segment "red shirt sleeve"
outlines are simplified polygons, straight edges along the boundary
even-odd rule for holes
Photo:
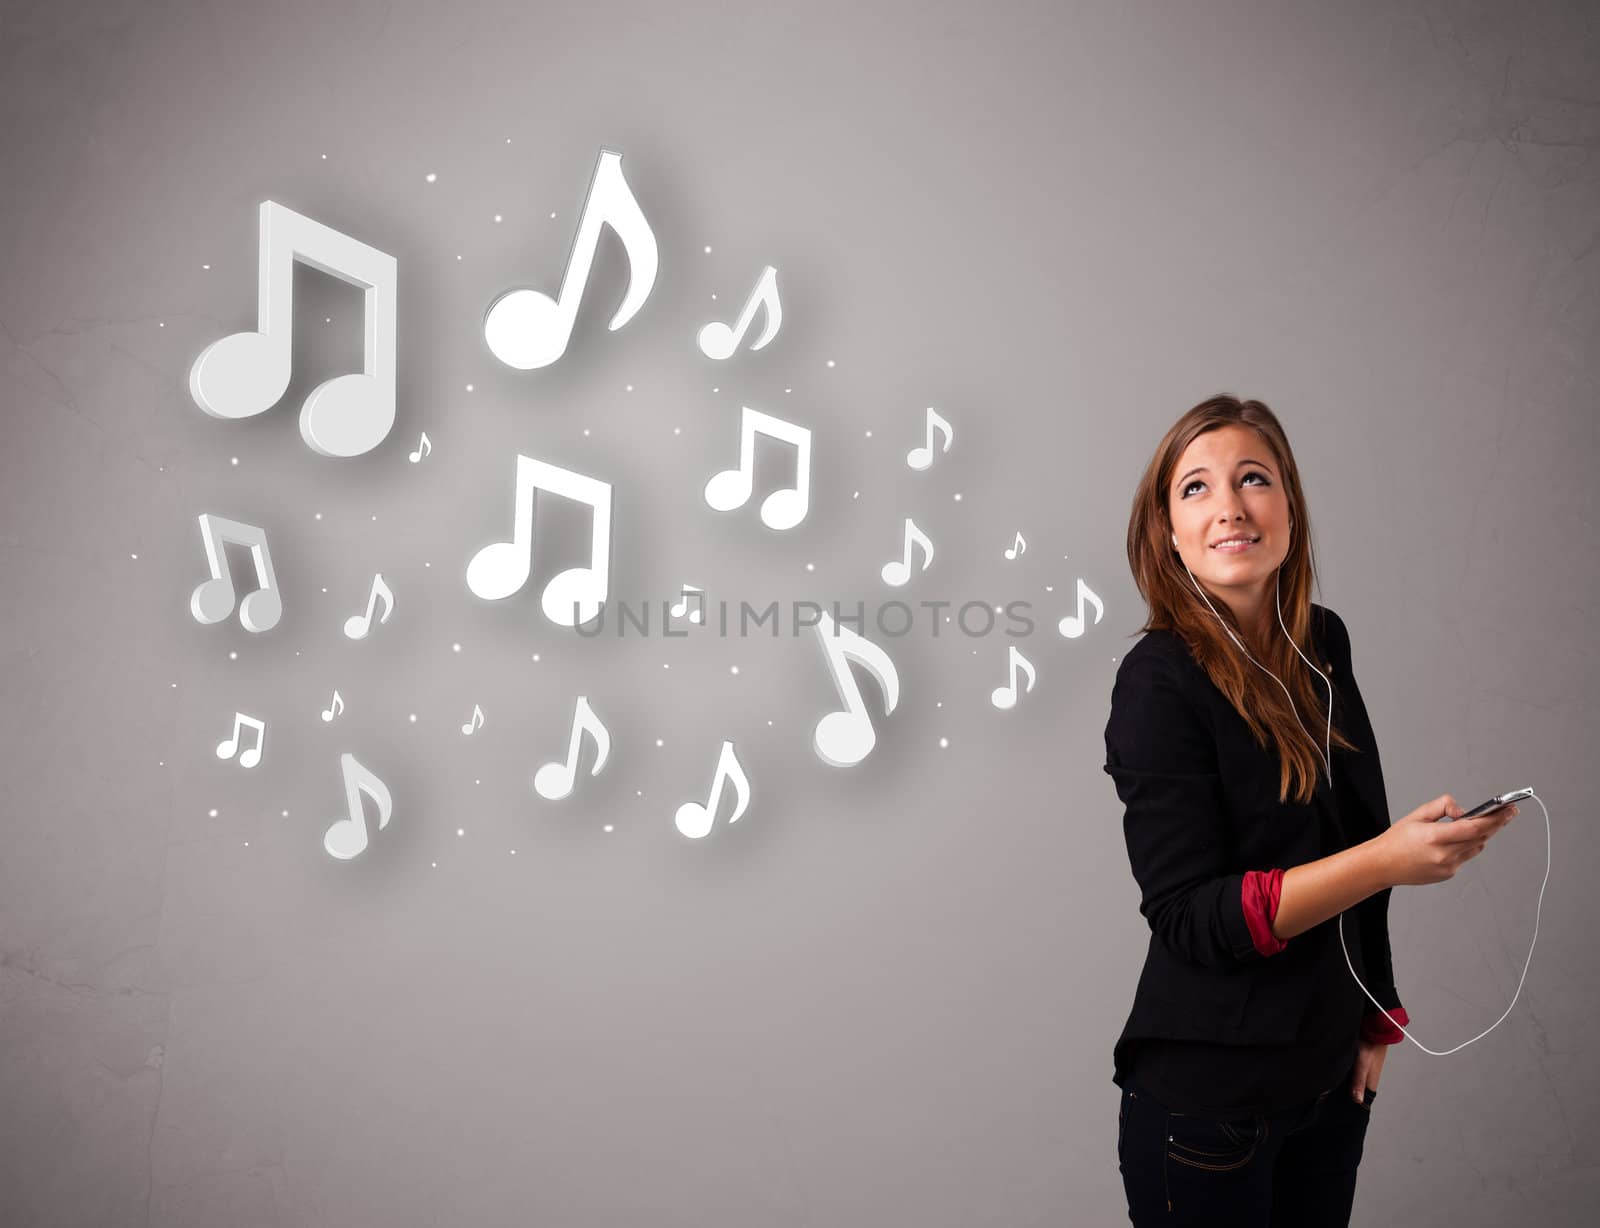
[[[1406,1038],[1403,1032],[1386,1018],[1382,1011],[1370,1005],[1362,1020],[1361,1038],[1368,1043],[1395,1044]],[[1388,1012],[1399,1024],[1409,1026],[1411,1021],[1404,1007],[1398,1006]]]
[[[1279,939],[1272,933],[1271,924],[1276,915],[1284,872],[1281,868],[1263,871],[1249,871],[1244,874],[1241,892],[1244,915],[1256,950],[1263,956],[1275,955],[1285,949],[1287,942]]]

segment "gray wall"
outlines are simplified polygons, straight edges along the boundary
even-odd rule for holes
[[[1398,815],[1446,790],[1463,802],[1531,783],[1549,803],[1556,850],[1531,972],[1503,1026],[1448,1058],[1391,1050],[1357,1191],[1356,1223],[1584,1223],[1597,1197],[1593,795],[1600,50],[1594,7],[1576,3],[1066,5],[636,5],[10,4],[3,19],[0,536],[0,1218],[9,1224],[1039,1225],[1122,1221],[1111,1058],[1146,943],[1101,740],[1116,663],[1144,615],[1122,549],[1131,489],[1161,432],[1188,405],[1220,389],[1267,400],[1289,428],[1313,507],[1322,601],[1344,614]],[[695,581],[726,601],[877,600],[909,514],[940,548],[905,599],[1034,603],[1030,638],[918,632],[887,641],[903,693],[867,763],[840,771],[812,754],[811,727],[836,701],[813,635],[584,638],[543,621],[535,587],[493,606],[466,591],[466,560],[506,530],[518,449],[616,483],[615,598],[662,600]],[[399,258],[400,416],[385,444],[355,461],[317,457],[300,442],[293,406],[360,352],[359,296],[320,272],[296,272],[295,376],[282,408],[242,422],[208,419],[188,398],[187,369],[206,343],[255,321],[257,204],[271,197]],[[1516,992],[1546,860],[1543,815],[1525,803],[1521,822],[1451,883],[1393,896],[1394,966],[1420,1040],[1444,1050],[1488,1027]],[[635,323],[607,333],[626,264],[609,234],[566,357],[541,372],[504,368],[483,345],[482,311],[510,285],[555,288],[598,148],[614,146],[661,243],[661,279]],[[812,513],[792,534],[704,506],[704,480],[731,462],[741,403],[807,422],[817,435]],[[190,618],[204,510],[264,525],[286,597],[283,623],[263,636]],[[732,316],[765,262],[778,266],[788,316],[772,347],[713,365],[692,344],[701,323]],[[325,855],[346,750],[387,779],[396,816],[354,862]],[[532,793],[532,770],[560,754],[580,691],[612,727],[613,762],[561,804]],[[675,807],[706,792],[721,739],[733,738],[755,788],[750,813],[695,842],[673,830]],[[270,721],[265,761],[251,772],[215,756],[236,708]],[[340,633],[380,570],[398,594],[394,620],[357,644]],[[956,446],[925,474],[904,466],[930,403],[957,425]],[[1039,686],[1009,713],[988,703],[1014,641],[1038,664]],[[1077,641],[1054,630],[1080,575],[1105,598],[1106,618]],[[574,549],[583,520],[555,513],[549,550]],[[336,685],[350,706],[336,724],[318,719]],[[435,455],[407,463],[424,428]]]

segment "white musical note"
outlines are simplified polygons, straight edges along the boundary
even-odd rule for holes
[[[198,518],[211,577],[193,590],[190,604],[193,617],[202,624],[213,624],[228,617],[235,605],[236,592],[223,545],[226,541],[250,547],[259,587],[238,602],[240,623],[250,632],[261,633],[274,627],[282,615],[282,598],[277,586],[265,533],[261,528],[209,514],[200,514]]]
[[[762,334],[749,348],[753,351],[758,351],[768,344],[778,333],[782,318],[782,309],[776,281],[776,269],[770,265],[765,267],[732,328],[718,320],[708,323],[698,333],[698,346],[707,357],[717,360],[725,360],[734,353],[752,321],[758,306],[766,307],[765,325]]]
[[[461,728],[462,733],[469,736],[477,729],[482,728],[485,722],[485,717],[479,705],[475,704],[468,722],[464,723]]]
[[[344,634],[350,639],[361,639],[366,637],[370,630],[374,611],[377,602],[381,597],[384,603],[384,608],[379,620],[380,625],[387,622],[394,607],[394,595],[380,573],[375,573],[364,614],[349,616],[344,625]]]
[[[189,385],[195,404],[212,417],[239,419],[264,412],[278,402],[290,383],[293,300],[293,263],[298,260],[364,290],[364,371],[341,375],[320,383],[303,401],[299,427],[305,443],[323,456],[348,457],[370,451],[387,436],[395,417],[397,266],[395,258],[270,200],[259,206],[258,328],[223,337],[204,348],[191,367]]]
[[[557,298],[526,288],[505,292],[492,303],[485,320],[485,339],[494,355],[509,366],[524,370],[544,367],[558,360],[565,351],[592,264],[602,225],[609,225],[622,241],[629,261],[629,286],[608,327],[613,332],[627,323],[643,305],[654,284],[659,259],[655,236],[622,173],[620,152],[601,149]]]
[[[933,438],[936,425],[942,432],[943,438],[941,451],[948,453],[953,442],[953,427],[930,406],[926,410],[926,427],[927,435],[925,445],[916,447],[907,453],[907,466],[919,471],[928,469],[934,461]]]
[[[598,775],[607,760],[611,745],[609,732],[594,712],[585,696],[580,695],[576,702],[566,762],[549,762],[539,768],[534,777],[534,788],[539,795],[548,800],[559,800],[570,795],[574,787],[582,732],[589,732],[595,743],[596,752],[590,775]]]
[[[830,765],[838,768],[859,763],[875,747],[876,735],[859,688],[849,666],[852,661],[864,667],[877,682],[884,695],[886,716],[892,713],[898,701],[899,679],[893,662],[882,648],[846,627],[836,627],[830,614],[824,610],[816,627],[827,665],[845,708],[825,715],[815,727],[813,741],[816,754]]]
[[[933,543],[908,516],[904,523],[904,560],[890,560],[882,567],[881,574],[885,583],[892,586],[901,586],[907,583],[911,574],[910,564],[914,542],[921,545],[925,553],[921,568],[924,572],[931,563],[934,552]]]
[[[326,851],[335,858],[351,859],[368,847],[369,840],[362,800],[362,793],[371,798],[378,809],[378,826],[380,830],[386,826],[392,815],[392,798],[386,785],[378,776],[359,763],[351,753],[343,753],[340,760],[348,817],[336,820],[325,833],[324,842]]]
[[[420,436],[418,449],[409,453],[409,459],[411,463],[419,463],[421,459],[431,455],[432,445],[425,429]]]
[[[1018,696],[1016,686],[1019,667],[1027,677],[1026,692],[1031,693],[1036,681],[1036,672],[1034,666],[1020,651],[1016,646],[1012,644],[1008,650],[1009,684],[996,688],[991,695],[991,701],[996,708],[1006,710],[1015,706]]]
[[[591,566],[566,569],[548,580],[540,602],[547,619],[568,628],[588,622],[597,615],[608,593],[611,545],[612,487],[608,483],[519,454],[515,479],[513,540],[485,545],[471,560],[467,569],[467,586],[476,596],[488,600],[500,600],[520,590],[532,572],[535,492],[541,490],[587,504],[592,508]]]
[[[1058,624],[1058,630],[1062,636],[1070,638],[1080,637],[1085,631],[1084,608],[1086,601],[1095,607],[1094,624],[1098,624],[1104,613],[1103,603],[1099,598],[1080,576],[1077,580],[1076,595],[1076,614],[1070,614],[1063,617]]]
[[[795,486],[775,490],[765,498],[760,509],[760,518],[770,529],[787,530],[799,524],[806,516],[809,504],[811,433],[809,429],[746,407],[741,407],[739,468],[717,472],[705,485],[704,496],[708,505],[717,511],[729,511],[745,505],[752,493],[753,481],[754,439],[757,433],[794,444],[797,449]]]
[[[330,708],[322,710],[321,719],[325,722],[330,722],[338,715],[344,711],[344,702],[338,690],[334,689]]]
[[[258,719],[236,712],[230,737],[216,746],[216,754],[219,759],[232,759],[239,750],[241,726],[255,730],[255,744],[238,755],[238,764],[245,769],[252,768],[261,761],[264,743],[265,723]]]
[[[1014,543],[1004,551],[1004,557],[1008,560],[1013,560],[1020,556],[1026,550],[1026,543],[1019,530],[1015,535]]]
[[[708,800],[705,805],[690,801],[680,805],[675,814],[675,825],[683,836],[698,839],[708,835],[714,824],[715,816],[720,806],[723,787],[729,781],[733,782],[735,798],[733,811],[727,821],[729,824],[738,820],[747,809],[751,798],[750,782],[738,759],[731,741],[723,740]]]
[[[702,589],[695,585],[683,584],[680,600],[670,607],[670,612],[673,617],[683,617],[692,594],[696,602],[696,607],[689,615],[689,621],[698,625],[703,621],[704,611],[704,593]]]

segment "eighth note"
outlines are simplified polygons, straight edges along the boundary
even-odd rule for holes
[[[598,775],[608,758],[611,743],[609,732],[594,712],[585,696],[580,695],[576,702],[566,763],[558,761],[546,763],[534,775],[534,788],[539,795],[548,800],[559,800],[570,795],[574,787],[582,732],[589,732],[595,743],[596,753],[590,776]]]
[[[432,445],[425,429],[420,436],[418,449],[409,453],[409,459],[411,463],[417,463],[431,454]]]
[[[718,360],[728,359],[735,351],[752,321],[757,307],[764,304],[767,310],[763,333],[749,348],[753,351],[760,350],[771,341],[778,331],[782,320],[782,310],[777,288],[775,267],[769,265],[764,268],[736,323],[732,328],[718,320],[708,323],[700,331],[697,338],[699,347],[706,356]]]
[[[926,426],[927,436],[925,445],[914,448],[907,453],[907,465],[917,471],[927,470],[932,464],[934,458],[933,445],[933,438],[936,425],[943,432],[942,452],[947,453],[953,442],[953,427],[930,406],[926,411]]]
[[[330,722],[338,715],[344,711],[344,702],[338,690],[334,689],[330,708],[323,710],[320,718],[325,722]]]
[[[1007,548],[1004,552],[1004,557],[1008,560],[1013,560],[1020,556],[1026,550],[1026,543],[1020,531],[1018,531],[1012,546]]]
[[[381,831],[390,820],[393,808],[392,797],[385,783],[374,773],[356,760],[352,753],[341,754],[340,764],[345,792],[347,817],[336,820],[325,832],[324,843],[326,851],[333,857],[345,860],[355,857],[368,846],[369,840],[362,800],[363,794],[372,799],[378,811],[378,826]]]
[[[1076,583],[1076,595],[1077,607],[1076,614],[1068,614],[1059,621],[1058,629],[1061,635],[1068,638],[1076,638],[1081,636],[1085,629],[1084,609],[1086,601],[1095,607],[1094,625],[1103,618],[1104,608],[1101,600],[1080,576]]]
[[[816,627],[829,671],[845,708],[823,715],[813,731],[813,744],[817,755],[832,767],[851,766],[863,760],[875,746],[876,734],[859,687],[849,665],[853,661],[863,666],[874,678],[883,692],[885,715],[893,713],[899,698],[899,678],[892,660],[881,647],[847,627],[837,627],[829,612],[823,611]]]
[[[265,722],[236,711],[231,736],[216,746],[217,757],[224,760],[233,758],[238,753],[238,764],[245,769],[252,768],[261,761],[263,750]],[[253,729],[255,734],[254,745],[239,753],[241,726]]]
[[[738,759],[731,741],[723,740],[708,801],[705,806],[693,801],[682,803],[675,813],[675,827],[687,838],[704,838],[712,829],[724,786],[731,781],[734,787],[735,799],[734,809],[727,821],[731,823],[739,819],[747,809],[751,798],[750,782]]]
[[[378,621],[382,624],[388,621],[394,606],[394,595],[379,573],[375,573],[365,613],[349,617],[344,624],[344,632],[347,637],[353,639],[363,639],[369,633],[376,604],[381,597],[384,603],[384,609]]]
[[[892,586],[901,586],[907,583],[911,574],[910,564],[913,542],[920,544],[925,552],[921,570],[925,571],[931,563],[934,553],[933,543],[908,516],[904,523],[904,560],[890,560],[882,567],[881,574],[884,582]]]
[[[464,735],[471,735],[475,730],[483,727],[485,718],[480,706],[475,704],[471,717],[468,722],[462,725],[461,730]]]
[[[613,331],[622,328],[642,307],[655,283],[658,263],[657,241],[621,170],[622,153],[602,148],[592,179],[557,298],[524,287],[501,294],[491,305],[485,317],[484,336],[491,351],[506,365],[522,370],[545,367],[564,354],[591,269],[603,225],[609,226],[622,241],[628,259],[629,281],[623,300],[607,327]]]
[[[1016,646],[1012,645],[1008,650],[1008,660],[1009,680],[1008,684],[997,688],[991,693],[991,703],[998,709],[1007,710],[1015,706],[1018,696],[1016,685],[1019,667],[1027,676],[1026,692],[1031,693],[1036,681],[1036,672],[1034,666],[1020,651]]]

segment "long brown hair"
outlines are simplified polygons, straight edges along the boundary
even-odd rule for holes
[[[1179,459],[1193,438],[1226,425],[1246,426],[1256,432],[1276,460],[1292,518],[1290,546],[1276,582],[1285,626],[1292,638],[1326,672],[1327,666],[1310,639],[1311,592],[1315,576],[1308,511],[1293,453],[1279,420],[1263,402],[1218,394],[1191,408],[1176,421],[1157,446],[1135,492],[1127,537],[1128,557],[1136,585],[1149,606],[1149,616],[1135,635],[1160,628],[1175,633],[1248,725],[1258,745],[1265,747],[1269,736],[1274,741],[1280,766],[1280,803],[1288,798],[1292,777],[1297,801],[1310,802],[1322,764],[1323,743],[1307,735],[1279,684],[1244,657],[1217,619],[1219,614],[1260,663],[1279,677],[1293,694],[1300,711],[1320,715],[1315,725],[1325,725],[1328,690],[1285,637],[1277,633],[1258,649],[1225,601],[1214,597],[1215,615],[1198,593],[1171,539],[1173,531],[1166,497]],[[1336,726],[1329,735],[1332,744],[1351,751],[1359,750]]]

